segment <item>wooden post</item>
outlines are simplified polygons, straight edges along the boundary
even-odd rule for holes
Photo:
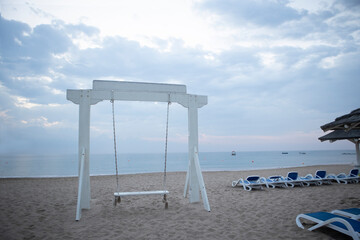
[[[83,149],[82,154],[82,156],[80,162],[79,174],[78,189],[77,209],[76,212],[76,221],[79,221],[81,217],[81,213],[82,207],[81,208],[82,198],[82,192],[83,186],[84,180],[83,182],[84,171],[85,153],[85,149]]]
[[[81,196],[80,203],[77,210],[81,212],[82,209],[90,209],[90,170],[89,166],[90,144],[90,106],[91,90],[83,90],[80,92],[79,111],[79,149],[78,155],[79,165],[78,169],[79,177],[79,181],[82,188],[77,191],[79,191],[78,196]]]
[[[199,148],[198,147],[198,110],[196,104],[196,100],[195,96],[191,95],[189,96],[188,119],[188,124],[189,134],[188,145],[189,165],[188,174],[187,179],[188,177],[189,190],[189,199],[190,203],[196,202],[200,202],[200,191],[195,164],[194,155],[195,149]]]
[[[360,146],[359,148],[360,141],[358,138],[355,142],[356,153],[357,163],[356,167],[360,168]]]
[[[186,180],[184,190],[184,197],[186,197],[189,192],[189,203],[200,202],[200,192],[203,200],[204,208],[208,211],[210,211],[210,207],[203,178],[200,166],[198,154],[198,106],[197,99],[195,95],[189,95],[188,115],[189,135],[188,146],[189,144],[189,158],[188,171],[186,176]]]
[[[210,212],[210,207],[206,191],[205,185],[202,174],[199,161],[198,153],[197,148],[195,148],[194,153],[194,160],[197,176],[200,189],[203,201],[204,208],[208,211]]]

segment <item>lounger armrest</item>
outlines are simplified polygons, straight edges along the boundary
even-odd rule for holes
[[[236,187],[240,182],[241,184],[243,180],[241,177],[239,180],[235,181],[232,182],[232,187]]]

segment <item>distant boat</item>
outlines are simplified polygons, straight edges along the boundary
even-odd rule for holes
[[[282,154],[288,154],[288,152],[282,152]]]
[[[232,156],[235,156],[236,154],[235,150],[234,152],[233,150],[231,153]]]
[[[299,152],[299,154],[306,154],[306,152]]]

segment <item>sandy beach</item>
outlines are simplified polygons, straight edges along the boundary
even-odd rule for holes
[[[349,172],[353,167],[349,165],[332,165],[328,166],[318,166],[247,171],[203,172],[204,178],[211,209],[211,213],[204,210],[202,202],[190,204],[183,194],[186,172],[168,173],[167,178],[169,209],[165,211],[161,196],[139,196],[123,198],[121,204],[113,207],[113,193],[116,187],[116,176],[91,176],[91,209],[82,211],[81,221],[75,222],[75,216],[77,197],[77,178],[46,178],[0,179],[0,239],[7,239],[291,239],[352,239],[346,236],[326,228],[312,232],[298,228],[294,220],[298,214],[319,211],[329,211],[343,208],[360,207],[360,184],[338,184],[304,187],[267,189],[248,192],[241,188],[231,188],[231,181],[254,174],[267,177],[276,174],[285,175],[290,171],[298,171],[301,176],[310,173],[314,174],[317,169],[325,170],[329,173]],[[162,173],[151,173],[151,174],[120,175],[120,186],[123,191],[162,190]]]

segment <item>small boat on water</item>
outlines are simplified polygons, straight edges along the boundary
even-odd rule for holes
[[[288,152],[282,152],[282,154],[288,154]]]
[[[232,156],[236,156],[236,152],[234,151],[232,151],[231,154]]]

